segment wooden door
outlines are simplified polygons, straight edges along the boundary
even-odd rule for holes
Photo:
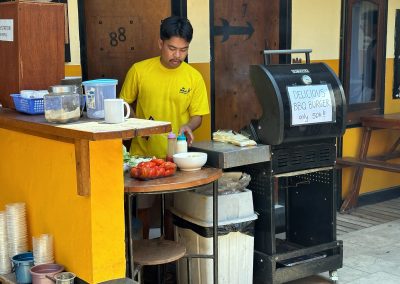
[[[272,0],[268,1],[258,0],[214,0],[213,35],[213,55],[214,76],[213,80],[215,104],[214,121],[214,129],[228,129],[239,130],[249,124],[251,120],[261,117],[262,110],[249,78],[249,66],[253,64],[259,64],[263,63],[262,49],[279,49],[279,0]]]
[[[118,93],[124,81],[127,72],[133,63],[161,54],[158,47],[159,31],[160,21],[171,14],[171,2],[161,0],[143,1],[135,0],[86,0],[81,3],[83,4],[86,48],[82,49],[85,54],[82,55],[83,59],[82,65],[85,79],[106,78],[113,78],[118,79],[118,83],[117,87]]]

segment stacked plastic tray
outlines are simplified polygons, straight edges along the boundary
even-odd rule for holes
[[[0,211],[0,274],[6,274],[11,272],[11,264],[9,255],[8,250],[7,231],[6,220],[6,215],[5,211]]]
[[[6,213],[7,231],[7,235],[8,239],[9,249],[8,253],[10,258],[18,254],[28,251],[28,239],[26,217],[26,210],[25,203],[14,203],[12,204],[6,204]]]

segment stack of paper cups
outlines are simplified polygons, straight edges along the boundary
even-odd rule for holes
[[[0,274],[6,274],[11,272],[11,263],[10,258],[8,252],[7,230],[6,221],[6,215],[5,211],[0,211]]]
[[[43,234],[38,237],[32,237],[33,243],[33,248],[34,264],[36,265],[43,264],[54,263],[53,244],[53,239],[52,235],[47,234]]]
[[[8,254],[10,258],[18,254],[28,251],[28,239],[26,217],[26,212],[25,203],[14,203],[12,204],[6,204],[6,213],[7,233],[9,248]]]

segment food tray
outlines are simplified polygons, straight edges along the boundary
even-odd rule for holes
[[[15,107],[17,111],[29,114],[43,114],[44,112],[44,102],[43,98],[24,98],[19,94],[14,94],[10,95],[13,99]]]

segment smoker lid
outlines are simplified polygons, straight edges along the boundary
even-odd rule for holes
[[[313,63],[311,64],[254,65],[250,66],[250,78],[263,110],[263,114],[255,127],[259,141],[264,144],[277,145],[282,143],[341,136],[345,129],[345,122],[346,104],[343,89],[339,80],[334,72],[325,63]]]

